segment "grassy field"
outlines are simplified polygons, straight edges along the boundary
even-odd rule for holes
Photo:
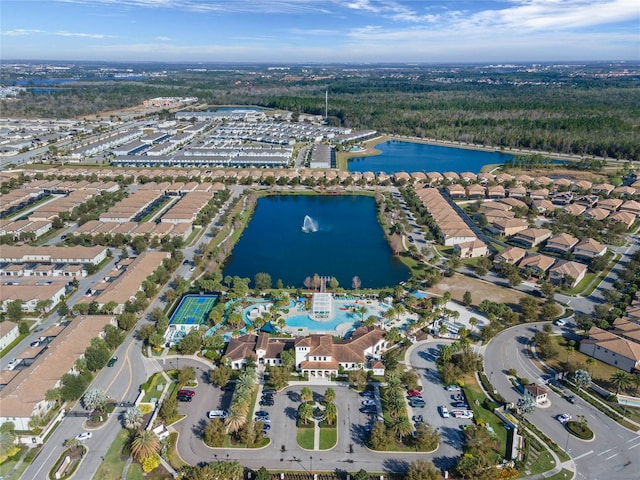
[[[320,428],[319,449],[322,450],[327,450],[332,448],[336,445],[337,441],[337,428],[331,427]]]
[[[300,447],[309,450],[314,450],[314,434],[315,428],[301,428],[299,427],[297,431],[297,442]]]
[[[125,429],[121,430],[109,449],[95,475],[93,480],[119,480],[121,476],[124,467],[125,461],[121,459],[121,455],[128,438],[128,433]]]

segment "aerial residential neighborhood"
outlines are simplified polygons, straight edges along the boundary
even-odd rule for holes
[[[640,480],[640,10],[637,0],[232,0],[1,0],[0,45],[0,480]]]

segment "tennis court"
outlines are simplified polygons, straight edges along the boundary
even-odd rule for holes
[[[188,295],[183,297],[175,311],[171,317],[170,324],[206,324],[208,316],[216,302],[217,296]]]

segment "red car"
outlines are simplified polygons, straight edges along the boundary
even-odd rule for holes
[[[421,391],[413,390],[412,391],[408,391],[407,395],[411,397],[420,396],[422,396],[422,392]]]
[[[191,397],[195,396],[195,391],[186,389],[182,389],[178,391],[177,396],[186,396]]]

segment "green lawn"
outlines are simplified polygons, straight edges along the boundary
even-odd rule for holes
[[[332,448],[336,445],[337,441],[337,428],[320,428],[319,449],[322,450],[327,450]]]
[[[555,462],[553,458],[549,452],[545,450],[546,451],[541,452],[537,458],[529,465],[527,465],[526,471],[521,472],[521,476],[526,476],[538,474],[549,471],[555,467]]]
[[[128,432],[123,429],[118,434],[108,451],[103,462],[102,462],[95,475],[93,480],[120,480],[125,463],[121,458],[121,454],[128,439]]]
[[[315,428],[298,428],[297,435],[297,442],[300,447],[305,449],[312,450],[314,449],[314,434]]]
[[[567,469],[563,469],[562,471],[552,476],[548,477],[546,477],[546,480],[566,480],[571,479],[575,476],[574,475],[571,471]]]
[[[127,471],[126,480],[144,480],[145,476],[141,465],[137,463],[132,463]]]
[[[156,388],[160,385],[163,385],[167,383],[166,379],[162,375],[161,373],[156,373],[147,383],[147,388],[145,388],[145,394],[142,400],[144,402],[149,402],[153,398],[159,399],[163,391]]]

